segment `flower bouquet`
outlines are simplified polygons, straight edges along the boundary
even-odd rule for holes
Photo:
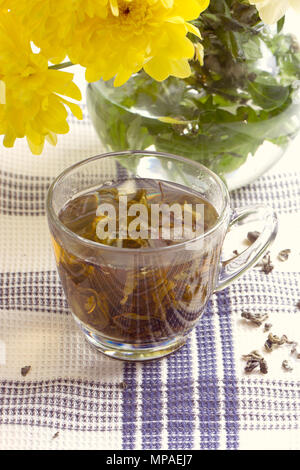
[[[191,34],[201,38],[199,30],[190,21],[196,19],[208,5],[209,0],[67,0],[61,1],[49,0],[0,0],[0,134],[4,135],[3,144],[8,147],[12,147],[16,139],[26,137],[31,150],[36,154],[41,153],[46,140],[55,145],[58,134],[68,133],[67,115],[66,106],[77,118],[82,119],[81,108],[68,99],[81,100],[81,93],[73,81],[73,75],[60,69],[76,63],[86,68],[86,81],[91,82],[101,79],[107,80],[114,77],[114,85],[119,86],[125,83],[131,75],[138,72],[142,69],[156,80],[163,80],[171,75],[183,78],[191,75],[189,61],[194,55],[194,45],[187,35]]]

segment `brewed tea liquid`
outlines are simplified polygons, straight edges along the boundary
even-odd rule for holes
[[[209,230],[217,221],[217,213],[213,206],[195,192],[187,191],[187,187],[149,179],[136,179],[134,180],[127,180],[117,186],[104,187],[76,198],[68,203],[60,213],[60,220],[71,230],[82,237],[93,241],[120,248],[137,248],[141,249],[168,246],[196,237],[195,227],[196,219],[195,211],[196,204],[200,205],[203,209],[204,214],[200,214],[203,219],[203,231]],[[127,235],[120,240],[121,223],[120,218],[120,199],[123,195],[127,197],[127,213],[133,204],[139,204],[146,208],[147,219],[143,222],[148,222],[149,228],[145,237],[133,238]],[[165,204],[171,207],[174,203],[179,204],[183,209],[185,204],[189,204],[192,214],[193,225],[183,232],[181,239],[174,239],[172,229],[179,224],[183,227],[184,222],[183,218],[176,220],[176,213],[170,212],[170,218],[159,219],[160,223],[156,238],[153,238],[151,231],[151,206],[158,204]],[[114,237],[100,238],[96,230],[97,224],[103,217],[95,215],[100,204],[108,204],[114,207],[117,221],[116,228],[116,233]],[[169,237],[163,236],[167,233],[162,231],[164,222],[171,225]],[[130,227],[130,223],[135,216],[127,217],[125,228]]]
[[[69,201],[59,214],[60,221],[73,232],[84,238],[97,243],[101,251],[101,246],[108,245],[112,247],[139,249],[140,255],[135,250],[134,265],[122,262],[122,249],[120,253],[120,264],[115,258],[110,262],[106,252],[105,258],[99,255],[97,259],[86,259],[84,249],[75,253],[58,239],[54,240],[56,259],[65,292],[73,313],[83,327],[107,340],[138,345],[158,343],[179,335],[185,336],[191,329],[199,317],[210,294],[210,288],[216,275],[220,246],[216,245],[204,246],[196,250],[175,250],[167,255],[162,251],[155,252],[155,248],[167,247],[195,237],[193,230],[185,232],[182,239],[166,238],[161,236],[164,223],[160,220],[158,236],[153,240],[150,235],[144,238],[119,237],[120,196],[127,196],[127,210],[133,204],[143,204],[150,219],[152,204],[190,204],[193,208],[197,204],[203,205],[203,227],[206,232],[215,225],[218,215],[214,207],[197,193],[183,186],[150,179],[134,179],[124,181],[114,186],[102,187],[81,195]],[[117,218],[116,231],[114,238],[98,238],[97,225],[103,218],[97,214],[98,205],[108,203],[114,207]],[[150,248],[154,249],[149,262],[149,257],[144,259],[143,251]],[[176,215],[171,214],[171,227],[177,224]],[[128,216],[127,224],[133,219]]]

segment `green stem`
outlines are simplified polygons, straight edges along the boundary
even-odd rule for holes
[[[57,70],[69,67],[74,65],[76,64],[74,64],[70,61],[68,62],[67,62],[50,66],[47,68]]]

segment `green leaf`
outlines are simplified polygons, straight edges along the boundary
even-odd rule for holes
[[[277,31],[278,35],[282,30],[285,22],[285,16],[283,16],[277,23]]]
[[[249,38],[248,39],[248,40],[244,42],[242,47],[245,55],[245,58],[249,60],[256,60],[261,58],[262,56],[261,48],[260,44],[260,40],[258,36],[254,36]]]
[[[271,74],[267,72],[263,71],[262,71],[258,73],[257,74],[255,78],[255,83],[258,84],[262,85],[266,85],[270,87],[275,87],[279,84],[278,83],[275,77]]]
[[[253,100],[255,104],[266,110],[271,110],[279,107],[286,101],[289,96],[289,88],[280,86],[271,86],[254,82],[249,82],[248,87],[250,93]]]
[[[128,127],[127,134],[127,139],[130,150],[139,149],[145,149],[154,143],[154,139],[150,135],[146,127],[142,126],[142,120],[141,116],[134,118]]]

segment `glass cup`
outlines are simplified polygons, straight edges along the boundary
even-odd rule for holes
[[[214,292],[223,289],[259,260],[277,234],[277,217],[270,208],[258,205],[231,211],[228,191],[223,181],[211,171],[196,162],[178,156],[146,151],[125,151],[92,157],[70,167],[57,177],[50,187],[47,198],[47,214],[58,270],[65,294],[75,320],[89,342],[104,354],[114,358],[133,361],[150,360],[168,355],[184,345],[190,332],[201,318],[208,301]],[[60,221],[59,214],[63,207],[74,198],[103,186],[118,184],[132,178],[144,178],[179,184],[196,193],[213,205],[218,214],[215,224],[207,231],[190,240],[168,246],[142,249],[122,248],[101,244],[81,237],[70,230]],[[222,260],[222,250],[225,236],[232,225],[247,226],[255,221],[261,228],[260,234],[255,242],[240,254],[228,260]]]

